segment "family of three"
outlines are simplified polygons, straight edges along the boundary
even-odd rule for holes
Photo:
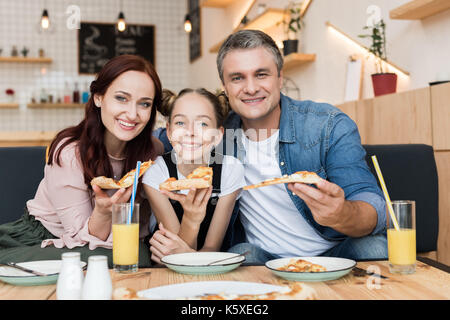
[[[136,166],[137,161],[154,160],[153,164],[144,174],[138,187],[136,201],[141,204],[139,266],[144,268],[158,263],[164,255],[183,252],[210,251],[251,252],[245,257],[248,263],[261,263],[278,257],[299,256],[330,256],[364,260],[387,258],[386,223],[386,209],[383,195],[365,161],[365,152],[361,144],[357,126],[348,116],[329,104],[294,100],[281,93],[283,81],[283,58],[273,39],[261,31],[243,30],[230,35],[220,48],[217,58],[217,69],[225,92],[218,96],[204,89],[185,89],[177,94],[164,90],[153,66],[140,57],[129,55],[118,56],[107,63],[90,86],[91,96],[86,106],[86,116],[79,125],[61,131],[51,144],[44,176],[33,199],[28,201],[21,219],[0,226],[0,262],[57,259],[66,251],[79,251],[83,260],[94,254],[107,255],[112,266],[111,208],[114,203],[128,202],[133,188],[106,191],[90,184],[92,178],[100,175],[118,179]],[[213,171],[213,182],[210,188],[184,190],[178,193],[159,191],[159,184],[171,177],[182,180],[198,166],[211,166]],[[321,179],[315,186],[299,183],[279,184],[243,191],[241,187],[298,171],[314,171]],[[163,130],[153,131],[157,109],[167,117],[167,126]]]

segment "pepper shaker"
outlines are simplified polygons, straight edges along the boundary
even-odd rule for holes
[[[56,294],[57,300],[77,300],[81,299],[82,288],[83,284],[84,276],[80,261],[80,252],[67,252],[62,254],[62,264],[60,272],[58,278],[57,283]]]
[[[88,267],[83,287],[82,294],[82,300],[111,300],[112,296],[112,283],[109,270],[108,269],[107,256],[101,255],[95,256],[90,256],[88,260]]]

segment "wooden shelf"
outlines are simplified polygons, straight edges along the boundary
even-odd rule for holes
[[[293,53],[292,53],[284,57],[284,61],[283,70],[287,70],[306,63],[315,61],[316,57],[316,54]]]
[[[77,103],[29,103],[31,104],[27,104],[28,109],[29,108],[36,109],[46,109],[65,108],[84,108],[85,106],[85,104]]]
[[[443,11],[450,9],[450,0],[415,0],[407,3],[395,9],[391,10],[389,15],[391,19],[419,20],[424,19],[431,16]]]
[[[52,59],[51,58],[47,58],[29,57],[0,57],[0,62],[9,62],[28,63],[51,63],[52,61]]]
[[[19,108],[19,104],[17,103],[0,103],[0,109],[14,109]]]
[[[201,0],[200,2],[200,6],[203,7],[224,8],[227,7],[237,1],[235,0]]]
[[[285,11],[286,10],[274,8],[268,8],[268,9],[245,25],[246,26],[236,28],[233,33],[239,30],[246,29],[254,29],[264,31],[276,25],[276,24],[284,19],[286,14]],[[212,53],[217,53],[225,39],[211,47],[209,51]]]

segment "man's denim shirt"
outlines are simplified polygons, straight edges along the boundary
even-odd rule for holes
[[[363,201],[373,206],[376,210],[378,217],[377,224],[371,234],[376,234],[384,231],[386,224],[385,200],[375,178],[369,169],[365,160],[365,151],[361,144],[359,133],[356,124],[343,112],[329,104],[294,100],[281,94],[281,112],[279,130],[279,165],[282,174],[291,174],[298,171],[311,171],[316,173],[321,177],[340,186],[344,190],[346,200]],[[241,137],[243,133],[241,118],[232,111],[227,118],[225,126],[225,135],[221,145],[217,146],[218,151],[234,156],[244,162],[245,152]],[[328,240],[344,240],[347,236],[329,227],[323,226],[314,221],[311,212],[303,200],[288,190],[286,185],[286,189],[298,211],[311,226],[324,238]],[[231,218],[230,227],[233,228],[235,217]]]

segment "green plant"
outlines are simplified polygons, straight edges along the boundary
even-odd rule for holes
[[[296,2],[290,1],[288,6],[285,8],[286,18],[281,21],[283,25],[285,34],[287,39],[295,38],[304,25],[301,14],[302,2]]]
[[[384,73],[383,65],[381,60],[387,60],[386,47],[386,37],[385,30],[386,26],[382,18],[378,23],[376,23],[371,26],[366,26],[362,28],[365,30],[370,30],[369,34],[358,35],[358,37],[363,38],[371,38],[372,42],[371,46],[370,46],[369,50],[375,57],[375,66],[377,73]]]

